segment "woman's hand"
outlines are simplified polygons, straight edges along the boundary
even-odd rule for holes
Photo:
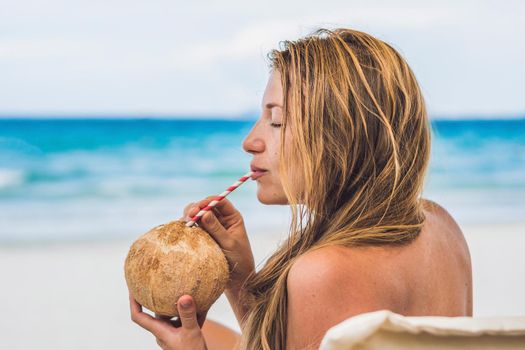
[[[253,255],[245,227],[243,218],[239,212],[228,199],[224,198],[211,209],[205,213],[197,223],[200,227],[210,234],[222,249],[228,261],[230,269],[230,278],[225,289],[239,288],[249,275],[255,271],[255,264]],[[210,196],[196,203],[190,203],[185,208],[182,220],[189,221],[203,208],[217,196]]]
[[[178,321],[173,321],[163,318],[155,318],[143,312],[142,311],[142,306],[136,302],[130,292],[129,294],[131,319],[136,323],[153,334],[156,338],[158,345],[165,350],[176,350],[183,349],[208,350],[201,329],[202,325],[203,326],[206,314],[197,317],[195,304],[191,296],[187,295],[183,295],[178,299],[177,306],[179,317]],[[189,307],[183,307],[187,301],[189,303]]]

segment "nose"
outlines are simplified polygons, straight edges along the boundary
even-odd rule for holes
[[[264,142],[258,129],[259,120],[253,127],[242,142],[242,146],[244,150],[248,153],[254,154],[255,153],[259,153],[263,151],[265,147]]]

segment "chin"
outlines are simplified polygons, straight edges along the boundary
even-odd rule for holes
[[[263,191],[259,190],[257,193],[257,197],[260,203],[267,205],[284,205],[288,204],[287,197],[283,194],[271,193],[266,192],[268,191]]]

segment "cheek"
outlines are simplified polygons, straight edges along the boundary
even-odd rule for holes
[[[302,171],[298,167],[298,165],[289,164],[287,167],[287,172],[285,176],[286,176],[288,186],[290,187],[290,190],[296,198],[300,201],[302,197],[302,193],[304,190],[304,181]],[[281,189],[284,194],[283,184],[281,183],[282,179],[279,179]]]

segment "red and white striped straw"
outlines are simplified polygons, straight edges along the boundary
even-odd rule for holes
[[[186,223],[186,226],[189,227],[193,226],[203,215],[217,204],[221,200],[251,177],[254,172],[250,171],[242,177],[229,187],[222,193],[216,197],[205,207],[198,212],[191,220]]]

